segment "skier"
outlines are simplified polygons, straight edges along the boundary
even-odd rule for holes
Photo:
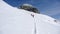
[[[38,9],[29,4],[24,4],[20,6],[20,8],[25,10],[30,11],[35,13],[39,13]]]

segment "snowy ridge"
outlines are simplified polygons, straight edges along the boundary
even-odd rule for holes
[[[5,1],[0,0],[0,34],[56,34],[60,34],[60,24],[57,22],[53,20],[57,20],[53,18],[46,15],[40,14],[35,13],[27,11],[22,9],[18,9],[11,6],[4,2]],[[36,32],[37,33],[35,33],[35,32]]]

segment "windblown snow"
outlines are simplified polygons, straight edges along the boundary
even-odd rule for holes
[[[4,2],[5,1],[0,0],[0,34],[60,34],[60,26],[59,22],[55,21],[57,20],[53,18],[43,14],[39,14],[27,11],[22,9],[18,9],[11,6]],[[34,17],[33,18],[33,16],[34,16]]]

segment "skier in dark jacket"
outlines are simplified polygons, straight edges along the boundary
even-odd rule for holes
[[[24,4],[20,6],[20,8],[25,10],[30,11],[35,13],[39,13],[38,9],[33,7],[32,5],[28,4]]]

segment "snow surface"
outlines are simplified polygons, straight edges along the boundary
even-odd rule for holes
[[[57,20],[53,18],[46,15],[40,14],[35,13],[27,11],[22,9],[18,9],[11,6],[4,2],[5,1],[0,0],[0,34],[35,34],[35,26],[36,28],[36,34],[60,34],[60,24],[59,23],[54,21],[55,20]],[[36,26],[35,24],[36,22]],[[34,17],[33,18],[33,16],[34,16]]]

